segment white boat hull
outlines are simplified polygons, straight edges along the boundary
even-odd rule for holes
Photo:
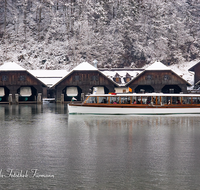
[[[117,114],[124,115],[153,115],[172,114],[200,114],[200,108],[158,108],[128,108],[122,107],[124,108],[118,107],[102,107],[84,106],[80,106],[72,105],[74,106],[68,105],[68,110],[69,114],[90,114],[109,115]]]

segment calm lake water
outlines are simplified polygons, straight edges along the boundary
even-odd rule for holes
[[[5,190],[70,190],[78,189],[89,190],[108,190],[112,189],[121,190],[184,190],[198,190],[200,185],[200,115],[152,116],[101,116],[67,115],[67,109],[66,105],[45,104],[46,105],[17,105],[19,106],[0,105],[0,189]]]

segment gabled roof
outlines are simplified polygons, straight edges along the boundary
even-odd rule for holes
[[[119,70],[119,68],[112,68],[112,70],[108,69],[109,70],[100,70],[102,73],[113,81],[114,81],[114,79],[117,72],[121,77],[120,78],[130,78],[128,77],[127,76],[127,75],[131,76],[129,77],[132,78],[136,77],[139,73],[143,71],[145,69],[136,70],[138,69],[134,70],[132,70],[126,69],[125,71],[123,67],[123,70]],[[125,86],[126,82],[123,80],[120,81],[123,83],[118,83],[119,86]]]
[[[25,69],[16,63],[14,62],[5,62],[4,64],[0,66],[0,71],[24,71],[28,73],[33,77],[37,79],[35,80],[37,80],[41,83],[43,83],[41,84],[45,86],[47,85],[40,80],[36,78],[38,77],[36,77],[30,72]]]
[[[0,66],[0,71],[24,71],[27,69],[25,69],[19,65],[14,62],[5,62],[4,64]]]
[[[131,75],[128,73],[127,72],[125,77],[127,78],[131,78]]]
[[[147,71],[147,72],[150,71],[170,71],[180,78],[184,81],[185,81],[185,82],[188,86],[192,86],[189,82],[185,80],[180,76],[168,67],[163,64],[164,63],[158,62],[156,62],[154,63],[143,71],[138,75],[127,83],[125,86],[127,86],[142,75],[144,73]]]
[[[57,85],[64,80],[71,74],[75,71],[96,71],[102,74],[103,76],[116,85],[119,86],[116,82],[107,77],[104,73],[98,70],[98,69],[87,62],[84,62],[80,64],[73,69],[64,77],[52,86],[51,88],[53,88]]]
[[[121,77],[117,72],[113,78],[120,78]]]
[[[158,62],[154,62],[154,63],[145,69],[145,70],[150,71],[151,70],[152,71],[156,71],[154,70],[158,71],[161,71],[166,70],[164,71],[168,70],[172,70],[171,69],[163,64],[164,63]]]
[[[200,62],[197,63],[188,70],[189,71],[194,71],[194,69],[199,63],[200,65]]]
[[[53,86],[55,84],[68,74],[68,71],[64,70],[28,70],[29,74],[30,73],[45,84],[49,87]]]
[[[83,62],[77,66],[72,70],[74,71],[97,71],[98,69],[87,62]]]

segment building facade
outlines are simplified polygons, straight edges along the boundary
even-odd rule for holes
[[[165,93],[179,93],[184,92],[182,93],[187,93],[187,86],[191,86],[191,84],[190,84],[181,77],[174,72],[169,68],[160,62],[156,62],[142,72],[136,77],[125,85],[128,86],[133,90],[133,92],[139,93],[144,92],[152,93],[150,92]]]

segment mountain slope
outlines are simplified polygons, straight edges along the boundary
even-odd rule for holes
[[[196,0],[113,0],[14,0],[1,0],[0,7],[0,63],[7,61],[14,61],[28,69],[69,69],[83,61],[91,62],[96,59],[99,67],[125,67],[129,66],[136,67],[141,67],[157,60],[161,61],[168,65],[199,59],[200,43],[200,25],[199,21],[200,13],[200,2]]]

